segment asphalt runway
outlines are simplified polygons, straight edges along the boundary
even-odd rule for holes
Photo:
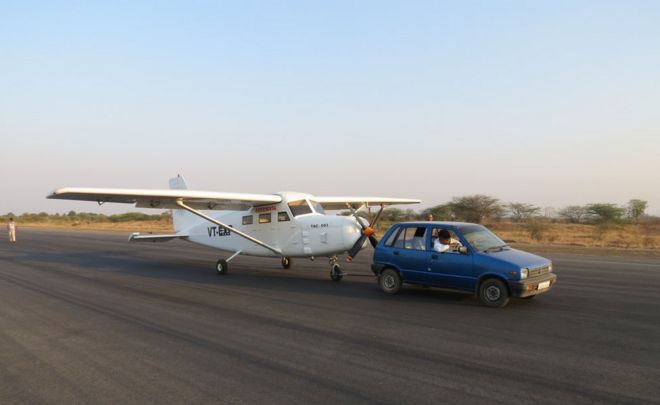
[[[342,268],[355,274],[338,283],[330,281],[327,260],[294,260],[292,269],[282,270],[278,260],[240,257],[230,263],[230,275],[216,276],[213,266],[222,253],[180,241],[157,244],[129,244],[123,234],[22,229],[16,245],[0,242],[0,403],[383,403],[660,403],[660,262],[657,258],[548,255],[554,262],[559,281],[552,291],[533,300],[513,300],[503,310],[479,306],[473,296],[411,286],[398,296],[387,296],[379,291],[369,269],[371,252],[364,250],[355,263]]]

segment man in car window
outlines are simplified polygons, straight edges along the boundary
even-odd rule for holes
[[[451,237],[450,231],[443,229],[438,231],[438,238],[434,240],[433,249],[434,251],[442,253],[451,250],[453,251],[458,249],[461,245],[462,247],[461,242]]]

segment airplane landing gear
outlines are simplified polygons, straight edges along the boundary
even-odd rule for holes
[[[282,257],[281,263],[283,268],[285,269],[289,269],[291,265],[291,258],[287,257]]]
[[[216,271],[218,275],[226,275],[228,270],[228,265],[227,261],[223,259],[219,259],[216,264]]]
[[[337,264],[337,260],[336,256],[332,258],[331,257],[330,263],[331,267],[330,276],[331,280],[337,282],[341,280],[345,274],[341,271],[341,267]]]
[[[228,271],[228,264],[230,261],[241,253],[241,251],[240,251],[235,252],[235,253],[225,260],[226,259],[219,259],[216,263],[216,271],[218,275],[226,275]]]

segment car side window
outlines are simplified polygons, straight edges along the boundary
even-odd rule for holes
[[[441,231],[445,230],[449,232],[450,238],[450,243],[458,243],[458,247],[461,245],[460,240],[454,231],[450,229],[446,229],[441,227],[439,228],[433,228],[431,236],[431,249],[435,251],[440,251],[436,248],[438,247],[437,242],[439,242],[439,238],[438,236]],[[456,248],[450,248],[446,250],[440,250],[441,252],[446,253],[458,253]]]
[[[385,242],[385,246],[392,247],[393,247],[394,242],[401,229],[402,228],[400,228],[393,230]]]
[[[416,250],[426,250],[426,226],[420,226],[416,227],[408,227],[405,229],[404,246],[405,249]]]

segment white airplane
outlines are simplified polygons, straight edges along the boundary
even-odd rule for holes
[[[283,192],[272,194],[252,194],[200,191],[188,190],[181,175],[169,180],[170,190],[84,188],[63,188],[55,190],[46,198],[91,201],[95,201],[100,205],[108,202],[134,204],[139,208],[171,209],[175,234],[130,234],[130,242],[164,242],[177,238],[232,253],[227,259],[219,259],[216,264],[217,273],[223,275],[228,272],[228,262],[240,255],[244,255],[281,258],[283,268],[289,268],[293,258],[330,257],[331,280],[340,281],[344,274],[337,262],[337,254],[348,253],[347,261],[351,261],[366,244],[367,238],[375,246],[374,228],[386,205],[421,203],[421,200],[411,199],[371,197],[316,197],[309,194],[294,192]],[[357,215],[359,210],[374,206],[381,207],[371,223]],[[352,216],[327,215],[324,210],[338,210],[347,208],[352,211]]]

